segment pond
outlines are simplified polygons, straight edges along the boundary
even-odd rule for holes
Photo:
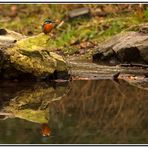
[[[118,83],[112,80],[106,79],[101,80],[76,80],[71,82],[61,83],[60,84],[56,83],[50,84],[42,82],[30,83],[32,82],[1,82],[0,87],[0,97],[1,113],[11,113],[8,117],[1,114],[0,127],[0,144],[138,144],[148,144],[148,107],[148,90],[132,85],[126,81],[120,79]]]

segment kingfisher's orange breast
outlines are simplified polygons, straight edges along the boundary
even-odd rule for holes
[[[53,28],[53,24],[44,24],[43,27],[43,32],[46,34],[50,32]]]
[[[42,135],[45,136],[50,136],[51,132],[51,129],[49,128],[47,123],[43,123],[45,124],[42,124]]]

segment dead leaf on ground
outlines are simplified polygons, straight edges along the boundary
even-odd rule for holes
[[[17,14],[17,6],[16,5],[12,5],[10,8],[10,12],[9,16],[11,17],[15,17]]]
[[[84,42],[80,43],[80,48],[83,49],[90,48],[94,47],[94,44],[91,42]]]
[[[103,8],[103,11],[107,13],[114,13],[118,12],[118,7],[114,7],[113,5],[109,4],[107,6],[106,4]]]

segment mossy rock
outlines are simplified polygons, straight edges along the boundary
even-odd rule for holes
[[[63,57],[57,54],[49,48],[48,42],[50,42],[50,36],[49,36],[42,33],[40,34],[32,37],[28,37],[20,40],[14,44],[13,43],[13,47],[10,47],[5,50],[2,51],[3,60],[1,69],[3,69],[4,76],[5,78],[5,74],[6,74],[8,78],[12,76],[11,73],[12,70],[13,72],[13,77],[16,77],[21,74],[29,74],[35,77],[41,78],[45,78],[53,74],[55,71],[61,73],[59,72],[64,72],[67,76],[68,74],[68,68],[66,62]],[[9,74],[8,72],[9,70]]]

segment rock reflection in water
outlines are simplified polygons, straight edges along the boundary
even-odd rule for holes
[[[96,81],[73,81],[69,87],[64,87],[67,89],[71,88],[65,96],[63,90],[61,93],[62,99],[55,101],[48,102],[48,107],[45,109],[48,113],[48,124],[52,131],[51,136],[45,139],[41,136],[39,128],[41,124],[36,123],[32,122],[28,122],[23,120],[14,119],[10,119],[4,121],[0,121],[1,128],[3,127],[0,131],[0,143],[10,143],[11,136],[14,139],[17,139],[17,142],[15,140],[11,143],[50,143],[56,144],[63,143],[65,144],[70,143],[95,143],[99,144],[104,143],[144,143],[148,143],[147,137],[148,125],[147,115],[148,111],[147,107],[148,103],[147,99],[148,91],[137,87],[135,87],[124,81],[120,81],[119,84],[113,81],[109,80],[100,80]],[[30,129],[26,132],[24,132],[26,138],[25,140],[20,136],[26,127]],[[49,93],[42,92],[45,100],[49,100]],[[16,121],[17,125],[11,124],[11,120],[12,120],[12,123]],[[9,136],[5,133],[9,131]],[[40,97],[35,96],[36,98]]]
[[[65,94],[67,90],[67,84],[65,83],[62,84],[57,86],[55,82],[53,85],[49,85],[46,83],[35,83],[30,85],[30,87],[23,87],[25,84],[26,83],[20,83],[17,85],[16,83],[12,83],[11,85],[13,88],[13,85],[16,86],[16,90],[17,90],[17,87],[22,87],[22,88],[22,90],[20,90],[16,91],[12,88],[12,90],[10,87],[10,91],[11,93],[9,93],[9,86],[7,91],[2,93],[2,96],[5,96],[5,94],[10,95],[9,99],[11,100],[6,102],[4,102],[1,111],[1,115],[6,114],[10,115],[10,117],[16,117],[30,121],[38,123],[44,123],[48,122],[48,105],[53,101],[60,100]],[[5,89],[5,85],[4,83],[2,88],[1,86],[1,90]],[[11,94],[13,91],[13,95],[11,97]],[[28,83],[27,82],[28,85],[27,86],[30,84]]]

